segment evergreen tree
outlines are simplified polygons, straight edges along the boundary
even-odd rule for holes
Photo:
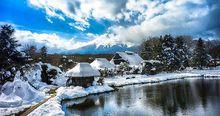
[[[67,56],[62,56],[60,59],[60,67],[62,70],[66,70],[67,68],[68,59]]]
[[[189,56],[188,45],[187,47],[185,40],[184,42],[184,38],[183,36],[179,36],[177,37],[175,43],[176,41],[176,47],[177,51],[176,56],[177,54],[178,61],[177,65],[180,65],[178,66],[179,68],[180,69],[184,69],[188,66],[189,66],[188,62]]]
[[[152,54],[153,50],[152,52],[152,47],[149,43],[149,41],[145,41],[141,46],[141,57],[145,60],[152,59]]]
[[[152,37],[154,38],[149,38],[149,39],[142,43],[140,51],[142,52],[140,54],[141,56],[144,60],[154,59],[158,59],[158,58],[160,55],[162,50],[160,38],[156,37]]]
[[[194,53],[194,57],[193,59],[194,65],[201,69],[204,67],[207,67],[211,58],[210,57],[207,53],[206,48],[205,50],[205,45],[202,39],[200,37],[199,40],[197,42],[196,49],[195,47]]]
[[[162,58],[161,60],[162,56],[163,49],[162,46],[162,36],[158,37],[160,38],[155,38],[153,48],[153,59],[160,60],[161,62]]]
[[[2,25],[0,31],[0,66],[0,84],[4,84],[7,81],[12,81],[14,77],[16,70],[18,70],[24,63],[25,65],[26,58],[22,53],[17,50],[17,47],[20,46],[17,42],[13,36],[14,32],[14,29],[9,25]]]
[[[41,60],[44,62],[48,61],[47,60],[47,48],[48,47],[44,46],[40,49]]]
[[[174,41],[174,38],[170,35],[165,35],[162,40],[162,53],[160,57],[160,60],[163,62],[165,70],[169,71],[173,71],[178,69],[179,67],[179,60],[176,56],[177,52],[176,45]]]
[[[30,45],[28,44],[24,46],[23,49],[23,50],[26,54],[26,55],[30,57],[33,62],[37,62],[38,58],[37,55],[37,49],[35,45]]]

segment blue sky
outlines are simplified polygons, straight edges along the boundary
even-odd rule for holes
[[[30,4],[28,0],[2,0],[0,4],[0,11],[3,11],[0,15],[0,22],[11,23],[16,25],[16,28],[24,30],[29,30],[34,32],[43,33],[56,33],[60,35],[65,37],[70,38],[73,36],[83,36],[84,39],[88,39],[84,36],[84,33],[89,33],[100,34],[102,33],[110,26],[111,22],[109,21],[103,21],[99,23],[92,19],[88,20],[91,25],[87,30],[83,31],[83,32],[75,28],[70,27],[67,22],[75,22],[75,21],[68,18],[65,19],[65,21],[55,18],[51,18],[52,21],[53,19],[53,23],[50,23],[46,18],[46,13],[41,9],[35,8]],[[81,40],[84,41],[86,40]]]
[[[103,46],[125,45],[128,47],[137,46],[149,36],[159,36],[164,34],[181,35],[192,35],[194,38],[201,37],[205,39],[219,39],[220,35],[220,0],[168,0],[159,0],[155,1],[149,0],[1,0],[0,5],[0,24],[8,23],[13,25],[17,30],[15,34],[16,37],[22,45],[27,44],[34,44],[40,47],[41,46],[45,45],[49,48],[50,52],[59,52],[61,51],[78,49],[87,46],[94,45],[98,47]]]

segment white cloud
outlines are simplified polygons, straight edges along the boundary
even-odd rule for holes
[[[144,1],[133,2],[132,0],[127,3],[127,7],[134,10],[135,11],[141,13],[141,20],[137,24],[125,27],[118,25],[120,26],[113,26],[109,28],[109,32],[102,35],[99,37],[107,37],[104,39],[108,40],[108,45],[110,41],[111,42],[113,42],[111,44],[120,43],[125,44],[129,46],[138,45],[145,39],[149,36],[156,36],[164,34],[171,34],[176,35],[180,34],[195,35],[203,32],[206,31],[206,27],[203,21],[203,18],[207,16],[210,10],[210,8],[205,5],[201,5],[205,1],[201,0],[191,1],[187,0],[183,0],[180,2],[179,0],[175,0],[164,3],[161,3],[157,1],[150,1],[142,3]],[[188,6],[188,4],[190,4],[193,6]],[[145,9],[143,8],[146,7]]]
[[[149,36],[156,36],[169,33],[172,34],[184,34],[195,35],[200,33],[206,31],[206,24],[203,19],[205,17],[209,14],[211,8],[207,4],[207,0],[171,0],[167,1],[163,0],[158,1],[138,0],[29,0],[30,4],[38,8],[44,9],[49,17],[56,17],[64,21],[66,17],[73,19],[74,21],[68,24],[72,27],[76,28],[83,31],[90,26],[88,19],[91,18],[98,20],[103,19],[114,21],[125,20],[123,21],[136,22],[132,25],[123,26],[119,24],[111,26],[106,33],[99,35],[88,34],[92,41],[88,42],[89,44],[104,45],[125,44],[129,46],[138,45],[145,39]],[[74,41],[70,44],[69,40],[64,40],[67,42],[62,44],[56,45],[61,47],[65,44],[64,48],[73,49],[69,46],[75,45]],[[133,18],[135,14],[138,14],[136,18]],[[80,45],[87,45],[84,43],[80,43]],[[57,34],[51,37],[56,38]],[[53,45],[52,42],[48,42]]]
[[[88,44],[88,42],[76,42],[74,38],[68,39],[61,37],[54,33],[50,34],[46,33],[34,33],[30,31],[24,30],[16,30],[15,34],[14,35],[18,41],[21,45],[31,44],[36,45],[40,47],[44,45],[48,47],[49,49],[49,51],[54,52],[53,50],[59,50],[57,51],[67,50],[76,49],[80,47],[84,46]]]
[[[118,15],[125,6],[126,2],[126,0],[122,0],[118,1],[114,0],[68,0],[29,0],[29,2],[31,5],[41,9],[44,9],[46,13],[49,17],[54,17],[58,18],[62,20],[65,20],[65,16],[74,20],[73,22],[75,22],[79,24],[75,24],[77,29],[83,30],[85,30],[81,28],[85,28],[89,27],[88,18],[95,18],[96,20],[105,19],[112,20],[116,20],[118,17]]]

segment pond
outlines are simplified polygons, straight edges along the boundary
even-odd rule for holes
[[[62,106],[67,116],[72,115],[82,115],[86,116],[90,115],[95,116],[100,116],[104,115],[109,116],[142,116],[151,115],[155,116],[166,115],[190,115],[197,116],[197,115],[201,116],[205,115],[214,116],[220,116],[220,80],[216,79],[188,79],[186,80],[180,80],[161,83],[155,84],[139,85],[127,86],[119,88],[119,90],[114,92],[97,95],[88,96],[88,97],[65,101],[62,102]]]

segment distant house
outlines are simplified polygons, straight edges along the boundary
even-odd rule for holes
[[[94,77],[100,76],[100,72],[97,70],[93,69],[89,63],[83,62],[82,63],[78,63],[75,67],[68,71],[67,70],[66,76],[70,78],[67,80],[67,84],[68,86],[72,85],[75,86],[79,86],[86,87],[91,86],[94,80]]]
[[[115,65],[111,63],[105,58],[96,58],[90,65],[95,69],[99,70],[103,70],[108,69],[106,70],[111,70],[115,68]]]
[[[143,60],[139,55],[133,52],[127,51],[123,52],[116,52],[115,56],[112,58],[111,62],[115,64],[116,65],[118,65],[123,62],[127,62],[128,63],[130,67],[138,67],[141,63]]]

